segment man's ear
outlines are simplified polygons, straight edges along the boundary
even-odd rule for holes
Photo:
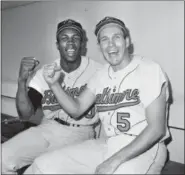
[[[98,41],[97,43],[97,47],[101,54],[101,47]]]
[[[125,40],[126,44],[126,48],[128,48],[130,45],[131,44],[130,41],[129,37],[126,37]]]
[[[56,42],[56,46],[59,51],[59,45],[57,40]]]

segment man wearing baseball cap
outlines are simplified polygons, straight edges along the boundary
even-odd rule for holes
[[[167,125],[167,112],[169,95],[168,86],[168,80],[159,64],[151,60],[133,54],[133,48],[129,31],[123,22],[119,19],[112,17],[106,17],[96,25],[95,34],[97,37],[101,51],[108,64],[104,66],[101,70],[96,73],[88,83],[86,89],[75,99],[70,97],[59,85],[59,73],[54,66],[45,67],[44,72],[44,78],[55,94],[57,94],[60,105],[72,116],[78,120],[80,117],[91,105],[96,104],[96,108],[98,113],[107,137],[94,140],[88,140],[82,143],[71,146],[42,156],[36,159],[27,173],[40,174],[149,174],[159,174],[165,162],[167,150],[164,141],[169,135]],[[56,159],[59,160],[54,164]]]
[[[21,119],[27,120],[39,110],[41,111],[43,115],[41,123],[37,126],[22,132],[6,142],[2,144],[2,174],[10,174],[14,173],[19,169],[26,165],[32,164],[32,162],[42,154],[76,143],[82,142],[83,140],[93,139],[95,135],[94,126],[99,120],[95,114],[95,109],[93,106],[77,120],[64,111],[60,104],[59,105],[57,94],[53,93],[43,76],[44,69],[46,68],[53,67],[60,72],[60,81],[61,79],[60,87],[73,98],[75,98],[81,94],[86,87],[87,82],[100,66],[101,65],[85,56],[83,56],[85,52],[87,39],[84,30],[79,22],[71,19],[68,19],[61,22],[57,25],[56,40],[56,45],[60,55],[60,58],[56,60],[51,64],[45,65],[40,69],[36,71],[36,68],[39,63],[34,57],[26,57],[21,60],[18,82],[18,88],[16,100],[17,109]]]

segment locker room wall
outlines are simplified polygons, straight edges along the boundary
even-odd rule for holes
[[[173,1],[162,1],[164,2],[154,1],[147,2],[125,1],[73,1],[50,1],[46,2],[39,2],[23,6],[2,11],[1,35],[1,51],[2,85],[2,93],[7,94],[11,93],[15,96],[19,65],[22,57],[27,56],[34,56],[43,64],[51,62],[59,56],[56,48],[55,41],[56,27],[59,22],[67,18],[71,18],[80,21],[87,33],[88,38],[87,51],[87,55],[93,59],[103,64],[105,62],[99,51],[94,31],[95,26],[99,20],[106,16],[114,16],[122,19],[130,30],[133,43],[135,47],[135,53],[151,58],[160,63],[168,75],[171,82],[173,95],[173,103],[171,106],[169,122],[171,132],[173,140],[169,145],[170,155],[170,159],[179,162],[184,163],[184,71],[184,9],[183,2]],[[5,104],[2,108],[5,112],[10,112],[9,107]],[[14,102],[12,102],[14,107]]]

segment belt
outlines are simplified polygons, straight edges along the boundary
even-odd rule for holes
[[[82,127],[83,125],[76,124],[72,124],[62,120],[58,118],[55,118],[54,120],[63,125],[75,127]]]

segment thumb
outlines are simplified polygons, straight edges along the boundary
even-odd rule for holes
[[[56,71],[60,71],[61,69],[60,65],[58,65],[55,63],[54,71],[55,70]]]
[[[35,68],[34,66],[34,71],[36,71],[39,67],[40,66],[39,62],[37,62]]]
[[[30,72],[29,70],[29,75],[30,77],[34,76],[37,71],[40,67],[40,64],[39,63],[37,64],[36,65]]]
[[[29,71],[29,77],[33,77],[34,76],[36,72],[35,69],[31,71]]]

